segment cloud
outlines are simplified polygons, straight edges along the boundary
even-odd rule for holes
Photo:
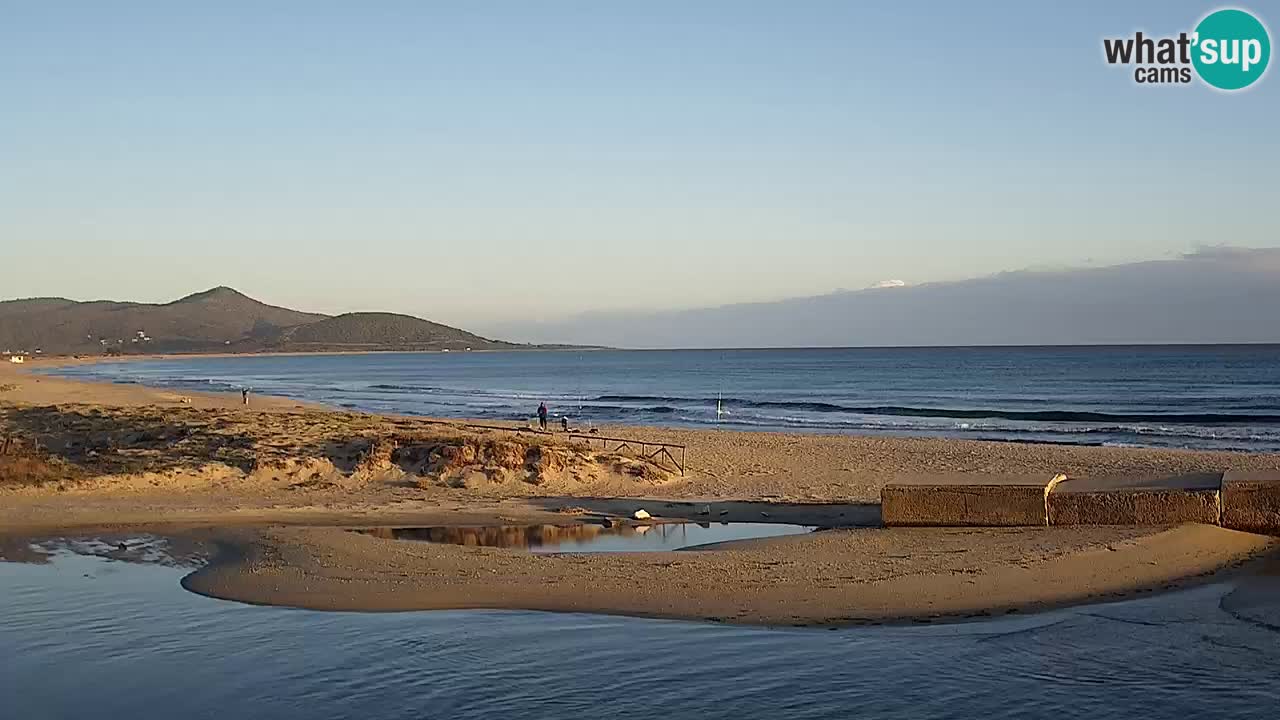
[[[538,326],[509,326],[497,335],[520,340],[612,345],[619,347],[737,347],[1207,343],[1280,342],[1280,248],[1255,249],[1216,245],[1169,259],[1051,271],[1022,270],[966,280],[908,285],[885,281],[867,289],[785,300],[656,313],[596,314]]]
[[[1246,248],[1227,245],[1217,245],[1213,246],[1201,246],[1196,249],[1181,256],[1182,260],[1193,262],[1207,262],[1233,264],[1242,268],[1257,269],[1280,269],[1280,248]]]
[[[907,285],[904,281],[895,279],[881,280],[869,287],[872,289],[893,288],[903,287]]]

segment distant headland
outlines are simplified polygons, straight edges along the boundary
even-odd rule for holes
[[[490,339],[450,326],[407,315],[379,312],[358,312],[331,316],[268,305],[228,287],[217,287],[164,304],[106,301],[79,302],[62,298],[32,298],[0,302],[0,349],[15,354],[69,355],[73,354],[114,355],[181,353],[211,353],[512,350],[521,349],[562,349],[570,346],[522,344]]]

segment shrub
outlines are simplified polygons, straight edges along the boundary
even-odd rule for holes
[[[15,486],[36,486],[51,482],[78,478],[80,474],[77,468],[57,458],[52,457],[38,450],[20,445],[15,442],[10,444],[8,451],[0,455],[0,485]]]

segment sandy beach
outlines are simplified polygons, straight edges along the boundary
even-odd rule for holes
[[[247,602],[327,609],[514,608],[581,611],[771,624],[838,624],[972,616],[1034,609],[1174,587],[1203,580],[1273,550],[1274,539],[1210,526],[989,529],[886,529],[878,527],[879,491],[894,478],[930,473],[1115,475],[1280,468],[1278,455],[1024,444],[951,440],[633,427],[602,428],[600,433],[688,446],[684,476],[673,466],[525,430],[477,430],[459,422],[342,412],[282,398],[254,396],[246,409],[237,395],[183,394],[137,386],[86,383],[36,374],[7,364],[0,371],[0,431],[40,467],[7,465],[0,491],[0,525],[9,557],[19,538],[145,530],[199,544],[216,560],[183,581],[192,591]],[[711,550],[581,556],[540,556],[513,549],[434,545],[348,532],[345,528],[587,521],[627,515],[641,507],[663,520],[682,518],[798,523],[830,529],[802,536],[738,542]]]

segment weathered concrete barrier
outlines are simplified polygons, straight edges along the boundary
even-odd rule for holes
[[[887,484],[881,491],[881,518],[884,526],[1043,526],[1048,524],[1046,497],[1053,487],[1064,476],[995,476],[949,475],[906,478]]]
[[[1222,524],[1227,528],[1256,532],[1280,532],[1280,471],[1268,472],[1252,472],[1228,471],[1223,475],[1221,487],[1222,499]]]
[[[1049,525],[1160,525],[1193,522],[1217,525],[1221,519],[1220,487],[1223,473],[1195,473],[1161,478],[1069,478],[1057,484],[1047,498]]]
[[[1216,525],[1249,532],[1280,533],[1280,471],[1260,472],[1228,471],[1224,473],[1198,473],[1156,478],[1070,478],[1060,475],[1054,477],[955,475],[907,478],[886,484],[881,493],[881,520],[887,526],[1164,525],[1192,522]]]

